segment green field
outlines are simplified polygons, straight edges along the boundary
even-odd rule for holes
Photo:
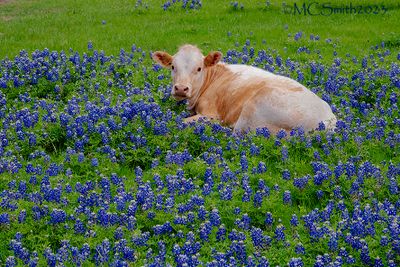
[[[400,266],[400,4],[394,0],[325,2],[301,1],[238,1],[204,0],[199,10],[182,9],[180,0],[165,11],[162,6],[168,1],[122,1],[0,0],[0,266],[8,266],[277,266],[301,267],[316,266]],[[250,64],[297,80],[328,102],[338,119],[336,132],[317,131],[307,134],[296,128],[290,136],[272,135],[265,128],[247,133],[235,133],[215,121],[184,124],[183,119],[190,115],[183,101],[178,103],[170,97],[171,73],[150,60],[150,52],[164,49],[172,54],[184,43],[193,43],[206,52],[219,49],[225,56],[225,62]],[[350,3],[357,11],[359,5],[367,14],[350,14]]]
[[[200,10],[186,11],[177,6],[165,11],[161,8],[164,1],[143,1],[148,7],[135,7],[137,1],[132,0],[118,1],[97,0],[87,1],[66,1],[44,0],[40,1],[9,0],[0,2],[0,57],[14,57],[22,48],[30,52],[39,49],[62,50],[66,51],[70,48],[83,52],[87,47],[87,42],[92,41],[95,48],[104,51],[108,54],[118,54],[121,48],[129,51],[133,44],[151,50],[165,49],[169,51],[175,51],[179,45],[186,43],[196,44],[204,50],[215,49],[227,50],[236,42],[243,43],[248,39],[255,42],[257,47],[263,47],[262,40],[266,41],[267,47],[282,51],[286,47],[289,55],[299,47],[288,35],[301,31],[306,35],[319,35],[322,41],[328,38],[339,44],[336,49],[340,54],[349,53],[359,55],[372,46],[383,41],[397,49],[400,44],[399,30],[400,26],[400,7],[397,0],[388,0],[378,3],[388,9],[385,13],[357,15],[341,14],[333,14],[329,16],[320,16],[285,14],[282,1],[271,1],[267,6],[266,1],[252,0],[238,1],[244,6],[244,10],[234,10],[228,1],[209,0],[203,2],[203,6]],[[290,1],[283,1],[293,9],[295,2],[300,9],[304,3],[309,4],[314,1]],[[357,1],[352,5],[375,5],[376,1]],[[339,6],[349,5],[349,1],[333,1]],[[317,9],[312,6],[310,11],[313,15]],[[318,47],[325,56],[325,48]],[[327,10],[325,14],[331,14]]]

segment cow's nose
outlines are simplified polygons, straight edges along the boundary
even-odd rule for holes
[[[183,94],[188,93],[186,92],[190,89],[189,88],[188,86],[181,86],[175,85],[174,87],[176,95],[177,94]]]

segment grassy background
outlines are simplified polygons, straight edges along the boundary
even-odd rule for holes
[[[274,1],[267,7],[264,1],[240,1],[244,6],[244,10],[233,10],[229,1],[204,0],[202,10],[186,11],[177,6],[165,12],[161,6],[164,1],[144,1],[150,8],[135,8],[136,0],[115,1],[107,0],[75,1],[49,0],[0,0],[0,58],[13,57],[22,49],[32,52],[36,49],[65,50],[70,49],[87,52],[87,41],[92,41],[96,50],[103,50],[108,54],[117,55],[121,48],[128,50],[135,44],[148,50],[165,49],[172,53],[182,43],[195,43],[205,50],[218,49],[225,51],[232,48],[237,41],[241,46],[247,38],[259,47],[277,49],[284,58],[306,56],[308,61],[318,54],[298,55],[295,51],[303,44],[312,49],[320,49],[324,61],[332,63],[333,49],[342,55],[348,53],[359,56],[366,56],[370,47],[383,41],[392,48],[392,52],[398,52],[400,44],[400,8],[396,0],[385,0],[381,3],[390,10],[384,15],[296,16],[282,13],[282,2]],[[274,146],[272,139],[265,141],[261,138],[252,140],[263,147],[260,156],[252,159],[251,166],[255,166],[260,159],[265,160],[269,169],[265,176],[252,175],[252,183],[256,184],[259,178],[266,178],[270,187],[277,183],[283,190],[290,189],[293,193],[294,206],[282,206],[282,192],[272,191],[271,196],[263,205],[263,209],[254,210],[252,203],[241,204],[241,191],[235,191],[234,201],[227,203],[219,201],[217,193],[207,199],[205,206],[209,210],[217,206],[229,229],[233,227],[235,217],[231,212],[236,205],[243,205],[243,213],[248,212],[255,220],[254,225],[263,224],[264,210],[270,210],[280,217],[287,226],[292,213],[304,214],[316,207],[323,209],[332,188],[311,186],[303,191],[295,189],[292,183],[279,179],[282,169],[288,168],[294,177],[301,176],[311,172],[310,163],[313,159],[313,151],[319,151],[323,161],[335,164],[339,161],[347,162],[352,156],[359,156],[377,165],[387,158],[399,163],[399,153],[380,142],[367,142],[360,146],[353,141],[347,142],[327,156],[317,144],[311,150],[295,144],[289,147],[290,159],[286,164],[280,161],[280,150]],[[13,223],[12,227],[4,230],[7,236],[0,245],[0,263],[4,263],[8,251],[8,243],[18,230],[26,236],[25,247],[42,252],[47,246],[55,250],[63,239],[69,239],[78,247],[87,241],[93,248],[105,238],[111,236],[115,228],[104,228],[98,225],[92,226],[97,233],[96,238],[86,238],[57,226],[53,227],[40,221],[34,222],[31,217],[27,224]],[[166,151],[175,140],[179,145],[178,150],[188,149],[196,158],[214,144],[201,142],[199,137],[192,133],[193,129],[188,129],[163,138],[146,133],[150,147],[159,146]],[[102,173],[108,175],[114,171],[120,176],[133,177],[130,167],[141,164],[145,166],[150,164],[152,157],[144,147],[127,155],[129,167],[113,164],[95,150],[100,144],[100,137],[94,136],[89,150],[101,160]],[[65,141],[60,132],[61,127],[44,128],[62,147],[57,149],[52,140],[41,144],[52,156],[53,161],[62,162],[65,155],[65,146],[73,147],[74,140]],[[88,161],[78,165],[75,155],[69,167],[74,171],[74,177],[71,183],[86,182],[88,177],[98,177]],[[185,166],[186,177],[193,177],[197,185],[201,185],[206,166],[200,158]],[[267,253],[272,265],[284,262],[286,258],[296,254],[285,255],[286,251],[278,246],[273,246]],[[53,92],[53,84],[47,82],[34,87],[30,94],[39,99]],[[147,224],[146,213],[138,214],[139,229],[149,230],[151,225],[166,221],[161,212],[152,223]],[[302,30],[307,38],[310,34],[319,35],[322,40],[316,45],[303,39],[295,43],[293,35]],[[124,91],[108,91],[106,78],[101,76],[94,82],[101,82],[101,92],[115,99],[118,94],[125,95]],[[239,151],[248,147],[240,147],[233,152],[224,154],[233,168],[237,168],[240,157]],[[328,248],[320,246],[322,242],[317,245],[313,243],[305,243],[309,255],[324,254]],[[11,102],[29,87],[20,87],[21,91],[7,92],[9,109],[15,105],[26,105],[21,102]],[[380,187],[369,186],[381,201],[388,193]],[[5,189],[8,182],[16,177],[3,175],[0,181],[0,188]],[[178,113],[184,110],[183,106],[177,107],[173,100],[169,100],[162,108],[180,109]],[[316,198],[315,191],[320,188],[326,191],[326,197],[321,201]],[[141,83],[143,74],[135,69],[133,82]],[[156,170],[163,174],[176,172],[168,166]],[[378,240],[370,242],[371,250],[377,253],[379,245]],[[68,85],[74,95],[78,94],[78,83]],[[34,203],[22,203],[18,207],[30,210]],[[35,132],[42,133],[44,123],[36,125]],[[153,172],[145,172],[144,181],[151,180]],[[145,250],[138,249],[139,259],[144,260]],[[52,182],[64,182],[64,175],[59,175]],[[347,189],[351,186],[350,181],[339,181]],[[136,188],[132,178],[127,184],[127,188]],[[65,209],[73,215],[74,202]],[[355,0],[359,4],[367,5],[375,2]],[[203,255],[210,255],[209,247],[204,246]],[[116,147],[120,137],[116,133],[113,137]],[[324,44],[327,37],[334,41],[331,45]],[[305,228],[299,228],[301,236],[307,235]],[[138,126],[134,120],[129,127],[135,130]],[[183,195],[177,202],[182,203],[189,196]],[[151,81],[156,81],[158,73],[152,73]],[[168,81],[154,82],[155,86],[168,83]],[[269,235],[273,235],[273,228],[267,229]],[[97,93],[90,96],[97,102]],[[348,4],[349,2],[341,0],[337,4]],[[166,219],[172,221],[173,217],[170,213]],[[152,240],[152,247],[156,249],[156,241]],[[287,5],[293,5],[294,1],[288,0]],[[225,142],[220,146],[225,147],[227,140],[220,137]],[[382,170],[386,172],[387,166],[381,165]],[[43,256],[39,265],[45,265]],[[59,207],[51,202],[50,208]],[[60,113],[64,107],[60,101]],[[76,200],[77,193],[70,198]],[[159,96],[155,101],[162,103]],[[346,196],[346,202],[352,200]],[[28,180],[27,174],[22,179]],[[138,157],[142,162],[135,161]],[[261,40],[266,40],[265,46]],[[307,267],[312,262],[306,262]]]
[[[231,1],[205,0],[200,10],[184,11],[179,4],[164,12],[161,5],[166,1],[154,0],[142,0],[149,8],[135,6],[138,0],[123,0],[119,1],[103,0],[80,1],[76,0],[8,0],[0,2],[0,58],[15,56],[22,48],[30,52],[36,49],[65,50],[71,48],[82,52],[86,50],[88,41],[92,41],[96,49],[103,50],[108,54],[117,54],[121,49],[130,50],[132,43],[150,50],[165,49],[172,52],[182,43],[193,43],[205,50],[214,49],[227,50],[236,41],[242,44],[244,40],[249,39],[262,46],[262,40],[266,40],[267,46],[282,51],[286,46],[288,54],[299,47],[293,40],[293,35],[300,30],[308,37],[310,34],[319,35],[322,40],[329,38],[341,44],[335,49],[340,53],[360,54],[371,46],[384,41],[391,46],[400,47],[400,6],[396,0],[387,0],[380,2],[389,10],[383,15],[349,15],[339,14],[328,16],[311,16],[284,14],[282,1],[270,1],[250,0],[238,1],[244,6],[244,10],[234,10],[230,4]],[[373,5],[377,1],[353,1],[352,5]],[[294,3],[300,4],[313,2],[288,0],[287,6],[293,7]],[[350,4],[347,0],[333,1],[339,6]],[[228,37],[228,31],[233,34]]]

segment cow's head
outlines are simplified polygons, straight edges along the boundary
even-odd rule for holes
[[[203,56],[201,52],[197,47],[190,45],[183,45],[174,56],[169,55],[167,52],[159,51],[153,53],[152,58],[162,66],[171,70],[173,80],[173,84],[171,93],[174,98],[178,100],[182,100],[194,96],[200,89],[204,83],[206,68],[213,66],[219,62],[222,56],[221,52],[210,52],[207,56]]]

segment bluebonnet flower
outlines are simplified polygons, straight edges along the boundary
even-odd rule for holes
[[[82,221],[81,221],[78,219],[77,219],[74,226],[75,234],[84,234],[86,232],[86,228]]]
[[[236,240],[231,243],[230,248],[235,254],[240,264],[244,264],[246,262],[247,256],[247,252],[246,247],[243,241],[242,240],[238,241],[237,242]]]
[[[297,254],[301,254],[301,255],[305,254],[305,249],[302,243],[298,243],[295,247],[295,253]]]
[[[253,201],[254,207],[258,207],[257,208],[261,207],[263,199],[263,192],[259,190],[255,193]]]
[[[111,246],[111,245],[108,239],[104,239],[101,244],[97,245],[96,248],[94,256],[94,261],[97,263],[95,264],[100,264],[105,263],[109,261]]]
[[[361,250],[361,252],[360,256],[361,260],[364,264],[369,265],[371,263],[371,259],[369,254],[369,250],[367,246],[363,246]]]
[[[272,239],[268,236],[263,235],[263,233],[261,229],[254,227],[252,227],[251,230],[251,236],[254,246],[262,248],[265,248],[271,244]]]
[[[260,148],[253,143],[250,145],[250,153],[252,156],[257,155],[261,154],[260,153]]]
[[[288,204],[291,205],[292,203],[291,192],[289,190],[285,190],[285,192],[283,194],[283,200],[284,204]]]
[[[213,226],[219,226],[221,223],[221,217],[220,217],[218,209],[214,209],[210,212],[209,217],[210,221]]]
[[[383,248],[384,247],[388,245],[389,241],[387,236],[383,235],[381,237],[380,244]]]
[[[148,211],[147,217],[148,219],[153,220],[154,219],[156,215],[155,212],[151,211],[149,213]]]
[[[245,154],[244,154],[240,157],[240,161],[241,167],[243,172],[246,172],[248,169],[248,161]]]
[[[216,238],[218,241],[222,241],[225,240],[226,236],[226,229],[224,224],[221,224],[219,227],[217,232],[216,233]]]
[[[322,258],[318,258],[314,264],[314,267],[324,267],[325,266],[323,261]]]
[[[341,192],[341,188],[340,186],[336,186],[334,190],[334,196],[339,199],[342,199],[343,197]]]
[[[320,199],[324,196],[324,192],[321,190],[317,190],[316,195],[317,193],[317,198]]]
[[[298,221],[297,215],[295,214],[293,214],[291,218],[290,223],[292,226],[298,226],[299,222]]]
[[[281,224],[277,226],[275,230],[275,236],[274,236],[276,240],[280,241],[284,241],[285,239],[285,235],[284,233],[285,227]]]
[[[91,165],[94,167],[97,167],[99,163],[97,158],[93,158],[91,161]]]
[[[376,259],[375,257],[374,266],[375,267],[383,267],[384,265],[382,261],[382,258],[381,260],[378,256]]]
[[[301,31],[297,32],[294,36],[294,40],[297,41],[301,38],[302,38],[303,34],[303,33],[304,32]]]
[[[264,162],[260,161],[257,166],[257,173],[261,174],[266,172],[267,170],[266,164]]]
[[[157,225],[153,227],[153,230],[156,236],[157,235],[168,234],[172,232],[173,230],[173,229],[169,221],[168,221],[162,225]]]
[[[315,185],[320,185],[322,184],[324,180],[328,180],[328,174],[326,172],[322,171],[317,171],[317,172],[314,176],[313,180]]]
[[[282,151],[281,149],[282,157],[282,161],[286,161],[287,160],[289,156],[289,152],[286,146],[282,146]]]
[[[57,209],[53,209],[53,210],[50,215],[51,217],[50,221],[52,224],[56,224],[65,222],[67,215],[65,211],[63,210]]]
[[[57,260],[56,255],[54,253],[53,254],[49,248],[47,248],[44,253],[44,255],[47,261],[48,266],[56,266]]]
[[[237,215],[241,213],[241,211],[240,207],[235,207],[233,211],[234,214]]]
[[[83,162],[83,161],[85,158],[84,154],[81,152],[78,154],[78,162],[81,162],[79,163]]]
[[[242,202],[249,202],[252,194],[252,190],[250,186],[247,185],[245,188],[245,191],[242,197]]]
[[[266,216],[264,223],[268,226],[271,226],[274,220],[273,219],[272,213],[268,212],[267,211]]]
[[[26,218],[26,211],[27,210],[23,209],[19,212],[18,219],[18,221],[20,224],[25,222]]]
[[[13,267],[17,266],[17,262],[14,256],[11,256],[7,257],[5,264],[6,267]]]
[[[209,239],[209,235],[211,234],[212,229],[212,225],[208,220],[200,225],[199,233],[201,240],[206,241],[210,240]]]
[[[132,236],[132,241],[135,245],[140,246],[147,246],[147,241],[148,241],[150,237],[150,233],[148,232],[144,232],[140,234],[136,234]]]
[[[270,136],[270,130],[269,132],[268,128],[264,127],[262,128],[256,128],[256,135],[266,137],[264,138],[269,138]]]
[[[115,230],[114,235],[115,240],[119,240],[123,238],[123,229],[120,227],[119,227]]]
[[[307,175],[299,178],[294,178],[293,185],[300,189],[304,189],[306,185],[307,185],[310,178],[310,177],[311,176]]]
[[[338,238],[336,233],[332,233],[330,236],[330,238],[328,242],[328,246],[331,251],[336,251],[338,248]]]
[[[351,264],[357,263],[356,262],[356,260],[353,256],[349,255],[350,256],[346,259],[346,263]]]
[[[338,257],[339,256],[343,258],[347,258],[349,255],[347,251],[346,252],[346,248],[342,247],[341,247],[338,253]]]
[[[303,267],[304,265],[304,264],[301,258],[292,258],[289,262],[288,266],[291,267]]]
[[[207,212],[204,206],[200,206],[198,210],[198,219],[202,220],[203,222],[206,218],[207,214]]]
[[[231,200],[233,197],[233,187],[229,185],[226,186],[226,187],[221,190],[219,190],[220,194],[220,199],[223,200]]]
[[[290,171],[286,169],[282,171],[282,178],[285,180],[290,180]]]

